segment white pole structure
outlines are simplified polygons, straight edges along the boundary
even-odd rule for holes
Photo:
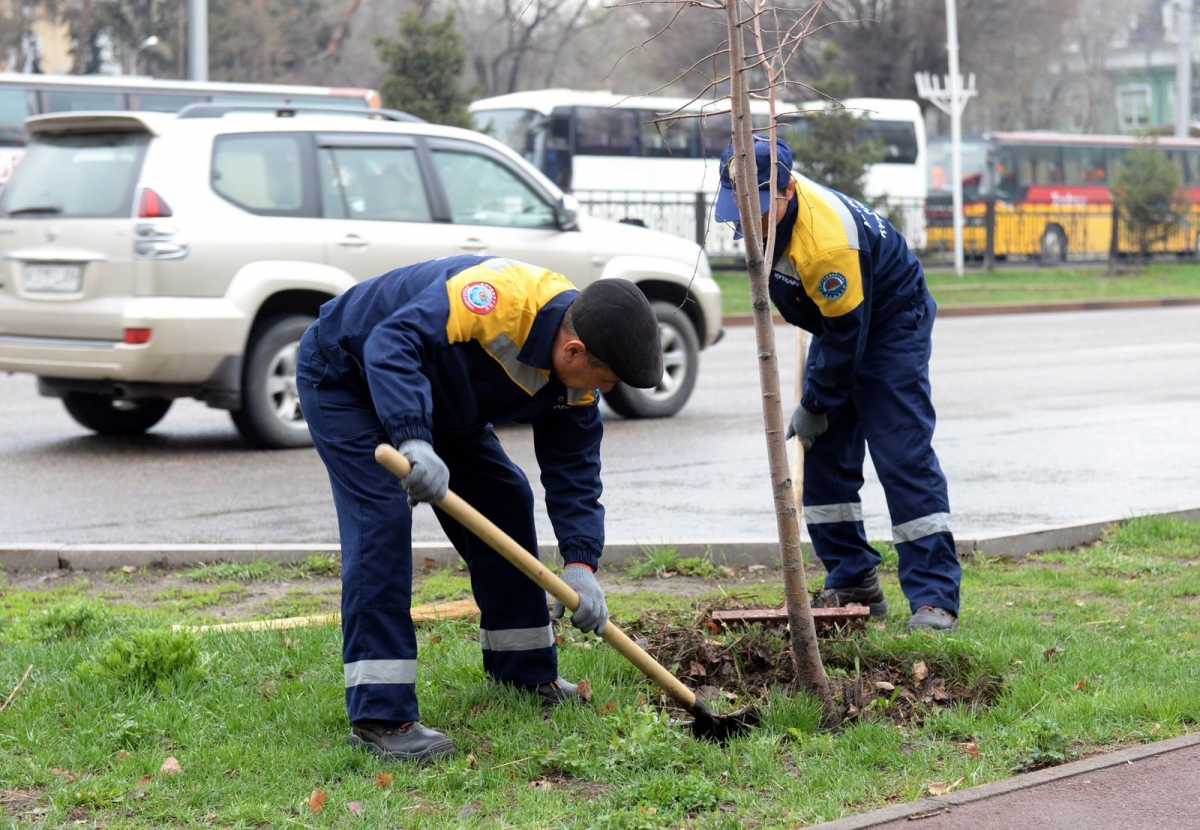
[[[188,24],[187,28],[188,44],[188,79],[196,81],[208,81],[208,5],[207,0],[187,0]]]
[[[947,42],[949,70],[950,99],[953,213],[953,222],[955,242],[954,261],[956,275],[960,277],[964,275],[962,168],[961,157],[961,79],[959,70],[958,41],[956,14],[956,0],[946,0],[947,32]]]
[[[942,85],[931,73],[916,73],[915,78],[919,96],[929,101],[951,117],[951,141],[954,247],[955,273],[961,277],[964,272],[963,236],[963,209],[961,143],[961,114],[969,99],[976,94],[974,74],[970,75],[965,88],[959,70],[957,25],[955,0],[946,0],[948,68],[949,72]]]
[[[1187,137],[1190,131],[1191,111],[1192,20],[1193,8],[1193,0],[1179,0],[1178,7],[1179,18],[1177,28],[1179,39],[1177,57],[1175,107],[1175,137]]]

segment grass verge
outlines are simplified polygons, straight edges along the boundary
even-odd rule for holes
[[[926,278],[939,307],[975,306],[1132,299],[1200,298],[1200,264],[1154,264],[1138,271],[1109,276],[1103,268],[1081,269],[1001,269],[990,274],[980,271],[970,271],[962,278],[943,272],[926,273]],[[722,290],[723,310],[725,314],[743,314],[751,312],[749,290],[744,270],[719,270],[714,275]]]
[[[1120,745],[1170,737],[1195,729],[1200,713],[1200,524],[1137,520],[1086,550],[1036,557],[1022,564],[975,559],[965,566],[963,630],[945,639],[904,634],[905,614],[828,648],[832,672],[853,673],[858,660],[924,661],[934,671],[952,672],[965,663],[1002,677],[1003,686],[991,707],[951,706],[899,727],[880,704],[836,734],[820,730],[813,700],[777,690],[767,702],[763,727],[725,748],[695,742],[653,707],[654,692],[634,669],[593,638],[563,632],[562,674],[593,684],[592,706],[563,708],[545,719],[529,696],[495,687],[482,675],[474,623],[443,623],[420,629],[422,717],[453,735],[463,754],[428,769],[385,764],[346,746],[339,631],[327,628],[202,637],[166,634],[171,610],[110,605],[86,596],[78,583],[22,589],[0,585],[0,703],[20,684],[0,719],[0,818],[42,826],[170,827],[575,828],[789,828],[927,794],[931,787],[968,787]],[[698,598],[638,592],[611,595],[611,608],[622,622],[649,607],[688,623]],[[890,556],[884,582],[894,608],[904,608]],[[445,574],[429,593],[459,593],[461,577]],[[767,585],[754,595],[765,603],[779,603],[780,589]],[[735,589],[713,582],[713,595]]]

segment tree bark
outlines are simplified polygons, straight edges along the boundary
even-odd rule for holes
[[[784,437],[784,423],[773,325],[770,308],[755,168],[752,125],[745,71],[743,20],[739,20],[737,0],[725,0],[729,43],[733,136],[735,151],[734,179],[751,286],[765,433],[788,611],[791,652],[799,682],[819,698],[827,721],[836,720],[836,706],[822,662],[809,602],[804,571],[798,519]],[[773,222],[775,206],[771,204]]]

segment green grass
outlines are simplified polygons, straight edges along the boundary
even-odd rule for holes
[[[1196,730],[1200,711],[1200,524],[1136,520],[1086,550],[1035,557],[1024,563],[978,559],[965,564],[963,629],[953,638],[907,635],[899,609],[886,625],[825,648],[832,674],[851,674],[856,660],[925,661],[933,671],[1001,674],[1005,685],[991,709],[962,707],[930,712],[922,723],[897,728],[880,706],[839,732],[820,731],[813,699],[776,692],[767,704],[763,726],[725,748],[696,742],[647,702],[657,695],[635,670],[594,638],[569,633],[560,652],[563,676],[592,681],[593,706],[565,708],[544,719],[530,696],[491,685],[482,674],[474,622],[451,622],[420,628],[422,718],[452,735],[463,751],[458,758],[425,769],[385,764],[347,746],[339,632],[335,627],[194,637],[164,630],[178,616],[163,608],[140,610],[85,598],[80,582],[36,592],[6,587],[0,593],[0,702],[32,665],[32,672],[0,718],[0,820],[19,792],[27,805],[19,818],[37,826],[177,827],[564,828],[790,828],[924,795],[930,783],[959,781],[962,788],[1004,778],[1017,768],[1062,762],[1103,748],[1164,738]],[[684,626],[697,599],[647,593],[613,595],[611,606],[620,621],[647,609],[678,611]],[[465,577],[440,571],[426,580],[427,596],[456,597],[466,589]],[[895,609],[903,608],[890,555],[884,584]],[[779,602],[778,585],[753,587],[763,602]],[[328,798],[318,815],[307,804],[318,789]],[[179,760],[181,774],[159,772],[168,756]]]
[[[706,558],[694,557],[681,557],[674,547],[645,547],[641,557],[630,562],[626,568],[627,575],[634,579],[680,575],[710,579],[718,578],[721,574],[720,568]]]
[[[228,562],[204,564],[187,571],[183,575],[186,579],[203,583],[226,582],[251,582],[266,581],[281,578],[283,570],[275,563],[264,559],[250,562]]]
[[[1200,264],[1155,264],[1135,272],[1109,276],[1103,268],[1083,269],[1017,269],[1001,268],[989,274],[979,270],[968,271],[963,278],[939,271],[926,274],[930,289],[940,307],[1019,304],[1128,299],[1189,298],[1200,297]],[[745,314],[751,311],[749,289],[744,271],[720,270],[713,275],[721,287],[724,314]]]

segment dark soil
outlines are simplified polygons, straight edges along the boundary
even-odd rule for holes
[[[628,628],[642,646],[693,690],[702,701],[719,702],[722,709],[754,706],[764,702],[773,688],[792,694],[798,691],[786,626],[768,627],[754,625],[725,630],[709,621],[709,614],[718,607],[707,607],[692,621],[651,611]],[[898,724],[919,725],[930,712],[959,705],[986,706],[994,703],[1002,687],[1002,679],[976,670],[969,656],[901,657],[853,648],[855,640],[861,639],[862,626],[821,630],[823,660],[845,720],[866,717],[890,720]],[[674,708],[664,697],[663,704]]]

